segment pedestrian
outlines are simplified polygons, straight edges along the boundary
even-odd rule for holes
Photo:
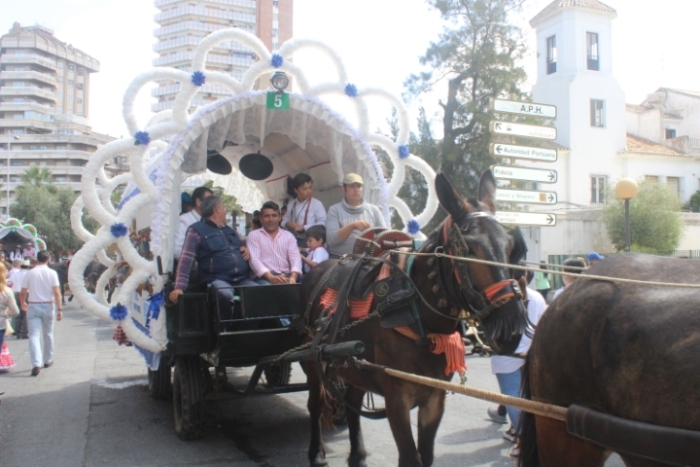
[[[580,274],[585,267],[585,263],[583,259],[578,257],[576,258],[570,258],[564,261],[563,266],[563,272],[573,274]],[[577,277],[568,275],[564,275],[563,278],[564,285],[560,288],[556,290],[553,296],[553,299],[556,299],[564,290],[567,286],[574,282]]]
[[[63,317],[61,297],[58,276],[56,272],[48,267],[50,256],[46,250],[38,251],[36,266],[26,273],[20,295],[20,308],[26,311],[29,328],[29,344],[32,367],[31,375],[36,377],[40,373],[41,367],[48,368],[54,363],[54,324],[55,320],[61,321]]]
[[[24,256],[22,252],[21,246],[18,244],[10,254],[10,260],[13,261],[18,260],[16,259],[23,260]]]
[[[372,227],[386,228],[386,222],[379,207],[364,201],[363,194],[364,183],[362,177],[355,173],[347,173],[343,179],[343,192],[344,196],[341,202],[330,207],[326,221],[326,228],[329,254],[331,258],[338,258],[343,255],[352,253],[356,238],[364,231]]]
[[[514,397],[521,397],[520,391],[522,376],[522,368],[525,361],[523,357],[527,354],[532,342],[532,337],[527,333],[523,333],[518,346],[513,356],[507,356],[495,355],[491,357],[492,374],[496,375],[500,390],[502,394]],[[547,306],[543,297],[534,290],[527,287],[527,310],[529,322],[536,326]],[[510,453],[511,457],[519,457],[519,449],[516,441],[520,435],[519,419],[521,411],[511,407],[505,406],[506,411],[511,423],[510,427],[503,435],[505,439],[515,444]],[[493,409],[488,409],[489,416],[497,422],[492,413],[497,411]]]
[[[321,225],[316,225],[309,228],[306,232],[306,241],[308,248],[307,257],[302,256],[301,258],[304,263],[304,272],[307,273],[314,267],[325,260],[329,259],[329,255],[325,247],[326,235],[325,227]]]
[[[605,257],[601,255],[596,252],[592,252],[587,255],[587,256],[590,266],[592,266],[596,263],[604,259]]]
[[[298,173],[291,181],[291,187],[296,198],[289,204],[287,212],[282,217],[282,226],[290,231],[295,237],[299,247],[306,247],[306,231],[311,227],[315,225],[325,225],[326,221],[326,212],[323,203],[319,200],[313,197],[313,180],[308,174]]]
[[[34,243],[32,242],[28,242],[25,247],[23,251],[23,258],[25,259],[29,259],[36,258],[37,256],[37,251]]]
[[[8,273],[8,279],[7,284],[12,290],[17,304],[20,304],[20,293],[23,285],[23,281],[30,264],[28,260],[14,260],[12,269]],[[14,333],[17,339],[28,339],[28,331],[26,315],[25,311],[20,310],[18,315],[14,319]]]
[[[547,296],[551,288],[551,282],[552,278],[551,273],[547,272],[547,266],[545,261],[541,261],[540,270],[536,271],[534,277],[536,291],[540,293],[546,302]]]
[[[19,314],[19,312],[12,290],[6,285],[7,270],[3,264],[0,264],[0,370],[6,370],[14,366],[14,362],[10,354],[5,341],[5,337],[8,327],[9,319]]]

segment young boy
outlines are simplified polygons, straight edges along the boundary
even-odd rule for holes
[[[325,247],[326,237],[326,230],[324,226],[320,225],[315,225],[306,230],[306,241],[308,248],[308,253],[307,257],[301,256],[304,263],[304,272],[307,273],[319,263],[329,259],[329,255]]]

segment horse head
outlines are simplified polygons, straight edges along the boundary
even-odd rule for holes
[[[522,273],[515,273],[508,267],[441,257],[437,261],[436,268],[449,301],[452,318],[457,310],[459,319],[473,319],[481,324],[488,343],[498,354],[509,354],[514,352],[527,325],[527,317],[520,287],[517,282]],[[436,189],[441,206],[450,214],[435,234],[436,238],[432,243],[436,251],[441,251],[451,256],[476,259],[505,264],[517,264],[524,256],[527,250],[519,230],[508,230],[498,223],[494,216],[496,209],[495,192],[496,184],[491,171],[487,170],[482,175],[479,182],[478,199],[465,199],[452,186],[445,175],[441,173],[436,176]]]

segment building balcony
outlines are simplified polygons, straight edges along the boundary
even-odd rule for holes
[[[62,134],[52,133],[39,135],[35,134],[30,134],[18,135],[21,139],[16,143],[24,143],[29,144],[33,143],[42,144],[50,144],[55,143],[64,144],[82,144],[96,148],[98,146],[112,141],[116,139],[107,135],[97,134]],[[1,138],[0,143],[2,143]]]
[[[166,110],[170,110],[174,108],[174,100],[170,101],[164,101],[152,104],[151,105],[151,111],[156,113],[162,111]],[[194,98],[191,102],[191,108],[196,108],[200,107],[204,105],[210,104],[215,101],[209,100],[205,100],[201,98]]]
[[[32,86],[16,87],[2,86],[0,89],[0,96],[17,97],[15,96],[30,97],[36,97],[48,100],[53,102],[57,102],[56,94],[52,91],[43,88]]]
[[[92,156],[93,152],[72,149],[52,150],[18,150],[14,144],[10,150],[12,160],[44,161],[57,160],[61,161],[74,160],[87,161]],[[2,167],[6,168],[6,164],[1,157],[7,154],[3,152],[0,152],[0,172],[7,169],[1,169]],[[15,144],[22,142],[24,137],[20,141],[15,141]],[[81,166],[74,166],[81,168]]]
[[[0,80],[12,80],[37,81],[57,88],[57,80],[53,76],[35,71],[0,71]]]
[[[203,38],[195,36],[187,36],[189,37],[184,37],[166,40],[153,45],[153,50],[156,52],[161,52],[174,49],[190,47],[197,47]],[[251,49],[236,41],[227,41],[218,44],[213,50],[223,50],[231,52],[233,51],[252,54],[253,53]]]
[[[665,140],[665,145],[673,147],[675,149],[690,155],[700,155],[700,138],[693,138],[689,136],[685,135],[680,137],[670,138]]]
[[[255,13],[251,12],[228,11],[197,6],[184,6],[158,13],[154,15],[154,21],[159,23],[182,17],[186,19],[191,19],[195,17],[203,19],[210,19],[234,21],[245,23],[256,23]]]
[[[227,96],[232,94],[232,91],[224,86],[215,84],[205,84],[199,88],[199,93],[210,94],[220,96]],[[153,88],[151,92],[152,97],[159,97],[169,95],[174,95],[178,93],[180,89],[180,84],[174,84],[172,85],[164,86]]]
[[[26,128],[36,130],[40,130],[50,131],[56,127],[52,121],[36,119],[10,119],[6,118],[4,119],[0,119],[0,128]]]
[[[3,54],[0,58],[0,63],[5,64],[28,64],[37,65],[46,69],[56,72],[58,69],[56,62],[50,58],[35,54]]]
[[[254,0],[216,0],[216,5],[227,5],[236,6],[255,9],[258,3]],[[158,8],[164,7],[183,2],[183,0],[156,0],[154,5]]]
[[[45,114],[52,115],[55,113],[55,108],[51,106],[36,102],[0,102],[0,111],[34,111]]]

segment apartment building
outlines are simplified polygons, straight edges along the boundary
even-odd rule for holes
[[[54,184],[71,186],[76,192],[80,191],[81,175],[90,155],[101,145],[110,141],[114,138],[91,131],[89,119],[90,74],[99,71],[99,62],[94,58],[56,38],[50,29],[39,25],[24,27],[15,22],[10,31],[0,38],[0,146],[4,150],[0,155],[0,181],[3,185],[3,195],[9,185],[11,199],[23,173],[31,166],[42,166],[52,171]],[[128,162],[124,160],[116,161],[107,168],[112,174],[128,170]],[[0,200],[0,213],[7,213],[8,200],[5,195]]]
[[[225,28],[238,28],[257,35],[270,50],[277,50],[284,42],[292,37],[293,0],[155,0],[155,6],[161,11],[153,17],[159,26],[154,33],[157,40],[153,50],[160,55],[153,62],[154,66],[172,67],[189,71],[196,48],[202,38],[214,31]],[[206,64],[207,69],[230,74],[239,80],[248,68],[258,60],[255,54],[248,48],[237,42],[232,41],[220,44],[209,53]],[[160,86],[152,90],[152,95],[159,100],[151,106],[152,111],[157,112],[172,108],[180,85],[173,81],[162,81]],[[205,84],[192,102],[194,108],[214,101],[231,93],[219,85]]]

